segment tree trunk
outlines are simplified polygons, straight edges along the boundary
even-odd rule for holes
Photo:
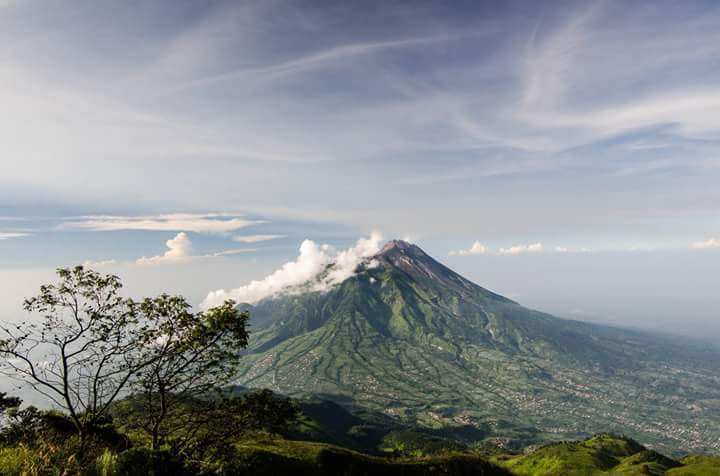
[[[86,449],[87,441],[87,433],[83,429],[79,429],[78,432],[78,436],[80,441],[78,451],[77,450],[78,459],[81,459],[84,455]]]

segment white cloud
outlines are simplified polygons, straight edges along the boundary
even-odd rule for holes
[[[226,250],[214,253],[212,255],[208,255],[208,256],[215,257],[219,257],[231,255],[249,253],[255,252],[258,250],[255,248],[246,248],[242,249],[234,249]]]
[[[220,304],[229,298],[239,302],[256,303],[263,299],[281,294],[289,294],[304,291],[324,291],[352,276],[358,266],[364,259],[379,252],[382,238],[379,233],[373,232],[370,237],[358,240],[354,246],[344,251],[337,252],[329,245],[320,245],[311,240],[303,240],[299,250],[299,256],[293,261],[286,263],[279,269],[261,280],[253,280],[249,284],[227,291],[223,289],[210,292],[202,304],[205,308]]]
[[[233,231],[263,222],[251,220],[236,215],[218,214],[165,214],[163,215],[139,216],[135,217],[127,216],[88,216],[66,222],[60,227],[67,228],[100,231],[139,230],[150,231],[187,231],[201,233],[224,233]]]
[[[269,234],[265,235],[245,235],[237,236],[233,237],[233,241],[237,242],[246,243],[254,243],[276,239],[285,237],[287,235],[274,235]]]
[[[720,238],[710,238],[710,239],[693,243],[691,247],[695,249],[703,249],[720,248]]]
[[[544,249],[541,243],[533,243],[535,244],[523,245],[515,245],[508,248],[500,248],[498,255],[514,255],[526,253],[531,253],[540,252]]]
[[[168,249],[163,255],[151,257],[150,258],[144,257],[138,259],[136,263],[140,265],[147,265],[170,264],[181,263],[189,261],[192,257],[191,253],[192,245],[191,241],[183,231],[171,239],[165,242]]]
[[[0,241],[5,240],[29,236],[29,234],[27,233],[13,232],[0,232]]]
[[[475,241],[469,249],[454,250],[450,251],[449,256],[461,256],[474,255],[485,254],[488,252],[488,248],[484,245],[478,241]]]
[[[583,247],[579,248],[573,247],[572,248],[568,247],[564,247],[560,246],[561,247],[555,247],[554,250],[557,253],[590,253],[593,251],[591,248]]]
[[[115,264],[119,263],[114,259],[107,259],[109,260],[92,261],[90,260],[83,262],[83,266],[86,268],[97,268],[115,265]]]
[[[328,286],[343,282],[354,274],[357,267],[364,258],[374,255],[380,250],[380,244],[382,240],[381,234],[377,232],[373,232],[369,238],[362,238],[357,241],[355,246],[339,253],[332,260],[334,265],[323,282]]]
[[[162,255],[151,257],[143,257],[137,260],[135,264],[144,265],[175,264],[182,263],[186,263],[192,260],[218,258],[232,255],[255,252],[257,250],[253,248],[233,249],[220,251],[210,254],[198,255],[192,255],[192,243],[185,232],[180,232],[173,238],[166,242],[167,251]],[[107,262],[100,262],[100,264],[114,264],[114,259]]]

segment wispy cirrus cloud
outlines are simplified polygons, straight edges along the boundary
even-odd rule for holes
[[[0,232],[0,241],[5,240],[7,240],[17,238],[25,237],[29,236],[29,233],[21,232]]]
[[[145,231],[184,231],[200,233],[225,233],[265,222],[261,220],[253,220],[238,216],[223,214],[164,214],[166,215],[130,216],[89,216],[69,220],[60,225],[61,228],[100,231],[140,230]]]
[[[175,91],[181,91],[187,89],[210,86],[217,83],[229,81],[235,81],[257,76],[265,80],[270,77],[304,73],[359,56],[390,50],[421,46],[422,44],[436,43],[453,39],[457,39],[459,35],[449,35],[404,38],[386,41],[366,42],[353,43],[329,48],[324,50],[314,52],[298,58],[283,62],[256,67],[246,68],[194,80],[178,87]]]
[[[260,234],[256,235],[239,235],[232,238],[233,241],[243,243],[255,243],[273,240],[286,237],[286,235],[270,234]]]
[[[0,162],[0,201],[34,200],[25,183],[72,204],[110,204],[109,209],[135,209],[136,203],[169,203],[176,210],[215,209],[219,204],[242,211],[284,207],[318,221],[320,209],[340,223],[364,228],[377,225],[392,232],[445,230],[452,236],[477,236],[493,229],[491,239],[587,229],[589,221],[607,235],[624,231],[620,211],[632,208],[640,220],[671,204],[690,216],[698,206],[717,207],[720,97],[715,66],[720,55],[720,9],[670,1],[661,8],[638,2],[629,5],[613,0],[568,6],[528,7],[521,15],[479,2],[451,9],[442,2],[378,2],[363,11],[343,7],[320,9],[271,1],[176,3],[160,0],[151,6],[109,1],[103,9],[11,2],[24,15],[0,14],[0,43],[14,46],[0,50],[3,63],[0,92],[6,158]],[[140,229],[173,232],[236,233],[235,224],[173,223],[168,219],[115,219],[73,220],[71,227],[86,230]],[[677,168],[709,171],[679,176],[673,187],[658,187],[642,178],[672,174]],[[692,236],[703,236],[705,223],[699,218],[692,220]],[[155,28],[171,8],[178,15],[164,29]],[[659,236],[651,224],[641,226],[649,239]],[[50,29],[44,18],[56,18],[62,29]],[[464,217],[480,210],[482,217],[472,224]],[[495,187],[515,177],[523,177],[511,187]],[[121,49],[133,41],[132,56]],[[612,193],[627,184],[627,194]]]
[[[233,249],[225,250],[213,253],[205,256],[209,257],[221,257],[241,254],[252,253],[258,251],[256,248],[244,248],[240,249]]]

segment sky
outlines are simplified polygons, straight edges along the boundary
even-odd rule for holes
[[[406,238],[475,282],[529,306],[564,317],[708,337],[720,337],[720,55],[720,4],[713,1],[501,1],[365,1],[240,1],[0,0],[0,319],[20,317],[22,299],[53,279],[54,268],[82,264],[121,276],[132,296],[182,292],[197,307],[218,290],[275,289],[272,279],[297,279],[327,260],[362,256],[384,239]]]

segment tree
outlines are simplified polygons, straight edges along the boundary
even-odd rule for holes
[[[37,321],[0,325],[4,337],[0,342],[0,355],[5,357],[3,372],[10,377],[21,379],[67,412],[81,439],[81,452],[86,438],[93,428],[103,417],[134,375],[150,362],[145,359],[142,336],[149,330],[138,320],[135,302],[119,295],[122,284],[116,275],[104,275],[78,266],[72,269],[62,268],[57,270],[59,283],[41,286],[39,294],[24,301],[23,307],[28,312],[40,315]]]
[[[241,350],[248,345],[247,312],[239,312],[232,301],[203,312],[193,313],[183,297],[164,295],[152,299],[148,298],[139,303],[120,295],[122,284],[117,276],[102,274],[80,267],[58,269],[58,283],[41,286],[39,294],[24,301],[24,310],[34,314],[33,320],[15,324],[0,324],[0,356],[5,358],[1,370],[6,375],[23,381],[66,411],[80,438],[81,454],[88,436],[107,423],[111,410],[117,401],[133,392],[142,404],[142,417],[139,426],[151,436],[153,449],[157,447],[176,431],[192,426],[196,412],[186,412],[188,400],[207,401],[210,392],[229,382],[235,376]]]
[[[219,462],[232,460],[237,451],[234,444],[239,438],[254,437],[258,431],[285,435],[299,420],[301,413],[300,407],[290,398],[275,395],[271,390],[261,389],[240,396],[226,395],[223,399],[192,403],[188,405],[198,416],[192,431],[187,432],[183,452],[191,459],[197,461],[212,461]]]
[[[19,397],[8,396],[6,392],[0,392],[0,442],[4,442],[7,438],[5,436],[7,429],[11,427],[18,412],[19,408],[23,401]]]
[[[22,404],[22,400],[18,397],[8,396],[6,392],[0,392],[0,414],[4,417],[6,416],[8,411],[11,411],[16,409]]]
[[[234,430],[236,435],[247,431],[258,430],[263,430],[273,433],[281,433],[297,422],[301,412],[300,407],[289,398],[276,395],[269,389],[261,389],[249,393],[241,397],[226,401],[222,408],[228,415],[232,415]]]
[[[131,386],[141,410],[141,420],[136,424],[150,436],[152,448],[157,448],[175,434],[181,434],[183,440],[189,439],[204,417],[203,404],[212,405],[213,391],[220,392],[221,387],[229,383],[236,374],[241,349],[247,346],[248,340],[247,322],[249,318],[248,312],[240,312],[233,301],[227,301],[222,305],[203,312],[191,313],[189,304],[180,296],[162,295],[153,299],[145,299],[139,306],[139,313],[147,328],[143,335],[143,346],[147,350],[143,360],[151,363],[138,372]],[[177,446],[183,441],[176,441]]]

